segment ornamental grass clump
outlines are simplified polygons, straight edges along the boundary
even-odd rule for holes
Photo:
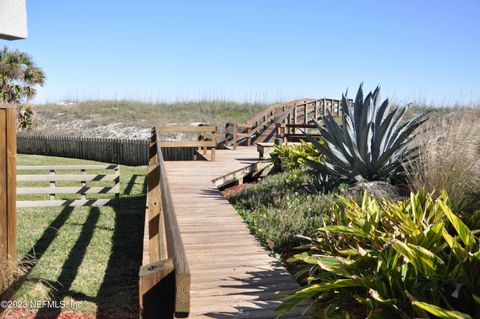
[[[403,162],[415,156],[417,149],[411,147],[410,143],[415,137],[414,131],[429,118],[426,113],[408,121],[403,118],[407,108],[391,107],[388,100],[380,102],[380,88],[378,87],[364,98],[361,84],[354,105],[347,100],[346,94],[342,96],[341,107],[341,124],[337,123],[333,115],[329,113],[319,122],[315,122],[325,143],[320,143],[307,134],[306,136],[325,158],[322,162],[307,160],[309,166],[324,175],[330,175],[344,181],[390,181],[398,177],[403,171]]]
[[[411,188],[415,191],[423,187],[428,191],[445,190],[454,206],[470,206],[474,209],[479,209],[480,187],[480,121],[480,109],[468,108],[458,108],[451,110],[440,118],[429,122],[426,130],[420,133],[416,141],[421,152],[416,160],[406,165],[407,179]]]
[[[308,274],[308,284],[293,295],[289,296],[278,310],[284,313],[302,302],[314,300],[311,307],[318,318],[385,318],[396,319],[431,318],[480,318],[480,239],[477,232],[471,231],[451,209],[446,192],[437,197],[421,189],[416,193],[412,193],[409,199],[397,202],[386,199],[378,200],[365,194],[361,203],[343,198],[341,204],[331,213],[328,226],[319,228],[316,236],[310,239],[310,243],[301,248],[308,251],[297,255],[289,261],[303,262],[305,266],[300,275]]]

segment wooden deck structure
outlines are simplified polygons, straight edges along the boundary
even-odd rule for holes
[[[190,270],[191,277],[189,318],[274,318],[279,314],[274,311],[281,302],[278,298],[299,288],[298,284],[288,271],[262,247],[255,237],[251,234],[246,224],[217,188],[219,177],[225,176],[227,180],[230,173],[235,172],[248,174],[248,167],[258,165],[258,154],[255,146],[239,147],[235,150],[217,150],[216,161],[174,161],[164,163],[177,220]],[[282,316],[286,318],[301,318],[298,311]],[[144,242],[148,242],[149,238],[145,237]],[[149,253],[144,250],[144,256]],[[235,178],[242,178],[239,174]]]
[[[273,142],[275,138],[282,138],[297,135],[302,132],[298,132],[299,125],[305,125],[312,124],[314,120],[319,120],[328,113],[338,117],[341,113],[341,101],[336,99],[326,98],[319,99],[305,98],[277,104],[271,106],[265,110],[253,116],[250,120],[245,123],[226,123],[225,128],[225,145],[232,145],[234,149],[238,145],[252,145],[252,143],[269,143]],[[280,124],[287,124],[287,130],[282,137],[279,131]],[[348,100],[349,103],[353,103],[353,100]]]

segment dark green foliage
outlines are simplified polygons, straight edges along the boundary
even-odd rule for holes
[[[36,85],[44,86],[45,82],[45,76],[42,70],[36,66],[31,57],[27,54],[18,50],[11,50],[5,47],[0,52],[0,102],[7,103],[19,103],[30,100],[36,95]]]
[[[365,194],[361,204],[345,199],[326,219],[330,225],[319,229],[315,237],[303,248],[310,250],[294,257],[291,261],[304,261],[305,269],[302,274],[308,273],[308,285],[286,300],[279,310],[284,312],[299,302],[313,298],[318,318],[389,318],[393,319],[426,318],[478,318],[480,314],[480,239],[476,233],[470,230],[450,208],[446,193],[436,198],[422,190],[404,201],[396,202],[386,199],[380,201]]]
[[[23,130],[27,130],[31,129],[33,125],[33,121],[34,113],[30,105],[22,105],[22,106],[18,108],[17,122],[17,126]]]
[[[247,222],[249,226],[261,241],[276,252],[288,252],[301,243],[296,235],[301,234],[312,235],[317,228],[324,225],[323,212],[330,210],[335,203],[335,199],[333,195],[318,194],[316,190],[311,190],[308,186],[308,181],[312,178],[302,170],[293,170],[267,177],[261,182],[229,196],[230,201]]]

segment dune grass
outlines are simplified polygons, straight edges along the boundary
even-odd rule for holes
[[[480,124],[478,120],[480,116],[480,108],[457,108],[449,110],[445,110],[441,117],[435,114],[418,137],[417,141],[420,151],[420,156],[416,161],[407,166],[407,174],[410,185],[413,190],[418,190],[422,188],[439,193],[442,190],[446,190],[453,205],[458,207],[463,206],[469,202],[476,208],[480,208],[477,201],[480,197],[480,163],[478,159],[480,155]]]
[[[17,235],[18,255],[26,271],[17,281],[13,289],[7,290],[1,298],[28,302],[63,301],[67,306],[61,309],[42,307],[34,310],[41,314],[48,314],[71,310],[84,312],[109,313],[117,313],[119,318],[138,317],[138,270],[141,263],[142,249],[146,167],[129,167],[121,166],[121,197],[119,206],[98,208],[78,207],[25,208],[17,210]],[[18,165],[99,164],[88,161],[40,156],[18,155]]]
[[[37,132],[64,135],[70,133],[79,136],[90,136],[115,137],[118,132],[128,137],[137,137],[148,131],[153,125],[189,124],[193,122],[202,122],[218,126],[218,130],[223,130],[225,123],[230,121],[242,123],[261,110],[269,106],[269,104],[259,103],[241,103],[224,100],[211,100],[188,102],[164,103],[149,103],[134,101],[114,101],[101,101],[90,101],[68,104],[53,104],[35,105],[34,110],[35,114],[33,130]]]

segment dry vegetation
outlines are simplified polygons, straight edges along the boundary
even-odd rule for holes
[[[418,141],[421,152],[420,156],[414,164],[407,167],[409,181],[414,191],[424,187],[429,191],[435,191],[446,190],[454,205],[459,205],[468,200],[473,200],[480,195],[480,163],[479,159],[480,153],[480,108],[456,108],[449,110],[439,110],[433,114],[432,118],[426,126],[424,131],[419,134]]]
[[[41,133],[68,135],[102,137],[115,137],[136,138],[149,136],[149,129],[154,125],[159,125],[189,124],[193,122],[202,122],[218,126],[220,131],[227,121],[234,121],[241,122],[245,121],[258,112],[268,106],[268,104],[258,103],[241,103],[223,100],[202,101],[167,103],[146,103],[134,101],[89,101],[77,103],[67,103],[35,105],[34,110],[35,114],[33,131]]]
[[[0,294],[4,292],[14,281],[14,280],[20,276],[24,273],[24,266],[20,265],[17,265],[17,264],[7,260],[0,258]]]

